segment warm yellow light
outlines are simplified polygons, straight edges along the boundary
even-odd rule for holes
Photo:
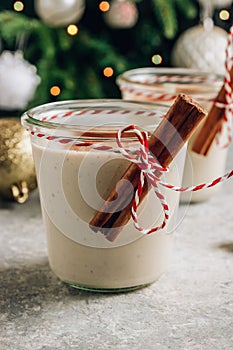
[[[114,74],[114,70],[110,67],[105,67],[103,71],[104,76],[109,77],[110,77]]]
[[[158,54],[154,54],[156,55],[153,55],[151,59],[154,64],[158,65],[162,63],[162,56]]]
[[[18,12],[19,12],[23,11],[24,7],[24,6],[23,2],[19,1],[16,1],[13,5],[14,10]]]
[[[50,90],[51,95],[56,96],[58,96],[60,94],[61,90],[58,86],[52,86]]]
[[[99,9],[103,12],[107,12],[110,8],[110,5],[108,1],[102,1],[99,5]]]
[[[72,36],[74,36],[78,34],[78,27],[74,24],[70,24],[67,28],[67,33]]]
[[[219,14],[219,18],[224,21],[229,19],[230,18],[230,14],[228,10],[221,10]]]

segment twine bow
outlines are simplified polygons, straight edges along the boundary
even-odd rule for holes
[[[131,125],[119,130],[116,137],[116,141],[119,148],[119,152],[126,158],[137,165],[140,171],[140,178],[133,199],[131,209],[131,214],[135,228],[143,234],[149,234],[164,228],[168,221],[170,216],[169,207],[165,197],[157,185],[161,185],[164,187],[177,192],[194,192],[206,188],[211,188],[233,176],[233,170],[218,178],[208,183],[204,183],[188,187],[180,187],[169,184],[160,180],[161,174],[169,171],[169,169],[162,166],[158,161],[151,153],[148,146],[148,133],[144,131],[140,131],[135,125]],[[162,207],[164,216],[162,225],[146,229],[140,226],[137,214],[137,211],[145,182],[145,178],[147,178],[148,183],[153,189]],[[122,134],[127,131],[132,131],[139,141],[139,149],[133,153],[126,150],[122,144],[121,140]]]
[[[141,131],[133,125],[130,125],[118,131],[116,139],[117,145],[118,143],[119,150],[122,155],[133,163],[137,165],[140,170],[140,177],[134,196],[132,203],[131,211],[131,215],[135,226],[137,230],[144,234],[149,234],[159,230],[165,227],[169,218],[169,208],[164,195],[161,192],[157,184],[160,183],[159,179],[162,173],[168,172],[168,169],[162,166],[149,150],[148,133],[144,131]],[[164,214],[164,218],[162,224],[158,226],[146,229],[140,226],[137,214],[137,210],[140,202],[140,198],[142,194],[145,183],[145,179],[146,177],[149,185],[151,185],[162,206]],[[122,134],[127,131],[132,131],[135,135],[139,141],[139,149],[135,153],[135,155],[133,155],[126,150],[123,146],[121,140]]]

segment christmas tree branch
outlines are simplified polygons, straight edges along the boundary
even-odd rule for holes
[[[25,59],[35,66],[41,81],[29,106],[61,99],[120,97],[120,92],[115,82],[116,76],[128,69],[152,65],[151,58],[155,52],[161,53],[163,65],[170,65],[170,58],[172,41],[179,31],[179,18],[190,18],[196,14],[195,9],[197,7],[196,0],[146,0],[142,1],[133,0],[136,4],[139,14],[138,20],[135,26],[125,29],[115,29],[105,23],[104,15],[99,9],[97,3],[92,0],[86,0],[86,9],[85,14],[78,22],[78,34],[74,36],[67,34],[66,26],[62,27],[50,27],[35,13],[35,9],[31,6],[30,18],[26,14],[29,6],[25,6],[25,12],[3,11],[6,0],[2,0],[0,7],[0,35],[3,49],[14,51],[22,48]],[[56,98],[50,94],[50,88],[54,85],[58,85],[61,92]],[[114,74],[110,77],[104,76],[103,71],[105,67],[111,67]],[[17,42],[26,36],[25,47],[17,47]],[[29,5],[29,0],[25,0],[25,5]]]
[[[164,33],[164,35],[167,39],[171,39],[174,38],[178,28],[178,26],[176,18],[176,14],[174,6],[174,1],[172,0],[165,0],[167,1],[161,0],[152,0],[153,6],[154,15],[157,17],[160,24]]]

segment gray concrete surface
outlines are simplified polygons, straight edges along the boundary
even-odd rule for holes
[[[184,217],[174,237],[174,250],[168,270],[156,283],[143,289],[125,294],[106,295],[84,292],[69,288],[58,280],[50,270],[47,259],[45,234],[42,222],[38,194],[36,190],[25,205],[20,205],[1,202],[0,207],[0,350],[55,350],[78,349],[82,350],[99,349],[172,350],[233,350],[233,179],[225,183],[219,194],[207,202],[189,206],[180,206],[179,217]],[[228,169],[233,168],[233,151],[231,150],[228,161]]]

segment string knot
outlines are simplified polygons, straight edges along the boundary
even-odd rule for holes
[[[167,172],[169,169],[162,166],[149,150],[148,132],[141,131],[134,125],[130,125],[118,131],[116,139],[118,146],[118,152],[137,165],[140,171],[140,177],[134,195],[131,208],[131,214],[135,228],[143,234],[149,234],[157,231],[165,227],[170,217],[169,208],[165,197],[158,186],[159,184],[165,188],[178,192],[193,192],[201,190],[205,188],[211,188],[225,181],[233,176],[233,170],[218,178],[210,182],[187,187],[179,187],[165,182],[160,179],[162,173]],[[164,216],[162,224],[158,226],[146,229],[140,226],[138,221],[137,210],[140,203],[140,198],[142,194],[145,182],[145,178],[147,179],[148,185],[152,187],[162,207]],[[121,139],[123,133],[129,130],[133,132],[139,141],[139,149],[134,152],[130,152],[123,147]]]
[[[156,158],[150,151],[149,148],[148,133],[145,131],[141,131],[134,125],[130,125],[118,131],[116,139],[119,148],[119,152],[133,163],[137,164],[140,171],[140,175],[136,190],[135,191],[131,209],[131,215],[135,226],[137,230],[144,234],[149,234],[158,230],[165,227],[169,218],[169,209],[168,205],[164,196],[161,192],[158,186],[159,181],[160,177],[164,172],[168,172],[167,168],[162,166]],[[138,208],[145,183],[145,178],[147,181],[149,186],[151,186],[160,202],[163,209],[164,214],[164,218],[162,224],[158,226],[146,229],[142,228],[139,224],[137,213]],[[137,138],[139,142],[139,149],[133,154],[128,152],[123,146],[121,140],[123,132],[132,131]],[[134,154],[137,156],[135,158]]]

